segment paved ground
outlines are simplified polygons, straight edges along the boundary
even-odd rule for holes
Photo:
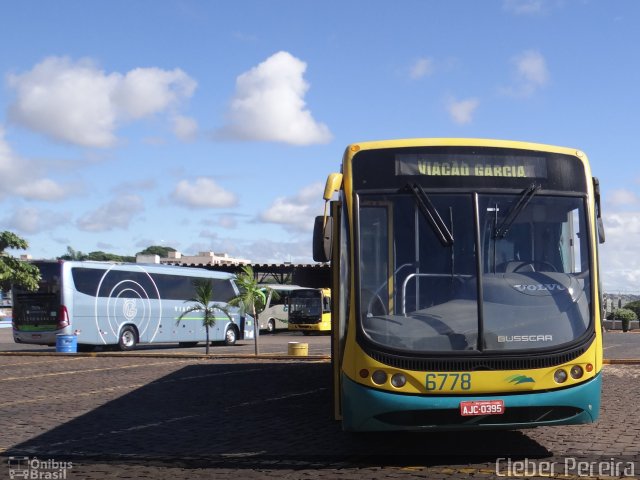
[[[260,353],[273,354],[287,354],[289,342],[302,342],[308,344],[308,351],[310,355],[330,355],[330,338],[328,334],[316,335],[306,335],[296,332],[279,331],[275,334],[268,334],[264,333],[259,336],[259,347]],[[11,328],[1,328],[0,333],[0,352],[55,352],[55,347],[14,343]],[[164,353],[205,354],[205,346],[203,342],[191,348],[179,348],[177,344],[144,344],[137,346],[136,353],[149,353],[160,354]],[[210,354],[254,354],[254,340],[240,340],[233,346],[228,347],[221,344],[216,344],[210,347]]]
[[[305,336],[299,333],[285,331],[274,334],[262,334],[259,338],[260,353],[273,354],[287,354],[289,342],[303,342],[309,345],[309,355],[330,355],[330,335],[313,335]],[[627,333],[619,331],[605,332],[604,337],[604,353],[606,359],[640,359],[640,330]],[[1,328],[0,333],[0,352],[55,352],[55,347],[21,344],[14,344],[11,328]],[[175,344],[165,344],[139,345],[136,352],[160,354],[164,353],[205,354],[205,345],[201,342],[198,346],[191,348],[180,348]],[[210,348],[210,353],[225,355],[250,354],[254,353],[254,340],[241,340],[234,346],[215,345]]]
[[[492,478],[510,473],[529,473],[528,478],[579,478],[581,473],[610,475],[612,467],[618,478],[629,472],[640,478],[640,420],[635,412],[640,392],[640,365],[606,365],[604,372],[602,419],[594,425],[499,432],[399,434],[345,434],[331,418],[330,366],[327,361],[161,358],[140,357],[0,356],[0,479],[39,473],[41,479],[61,471],[67,479],[102,478],[346,478]],[[627,355],[636,349],[640,334],[607,334],[609,349]],[[276,335],[272,340],[285,344],[290,338]],[[0,351],[9,346],[0,342]],[[326,343],[327,337],[316,337]]]

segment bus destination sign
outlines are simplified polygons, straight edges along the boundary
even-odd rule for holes
[[[447,177],[457,176],[464,177],[498,177],[521,178],[547,178],[547,169],[545,157],[525,156],[500,156],[465,154],[396,154],[395,159],[396,175]]]

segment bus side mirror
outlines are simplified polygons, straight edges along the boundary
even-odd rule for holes
[[[332,217],[317,216],[315,219],[313,235],[313,261],[326,263],[330,261],[331,255],[331,247]]]
[[[601,202],[600,187],[598,178],[593,177],[594,195],[595,203],[596,225],[599,243],[605,243],[605,233],[601,210]]]

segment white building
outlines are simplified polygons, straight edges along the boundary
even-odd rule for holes
[[[139,255],[135,258],[137,263],[150,263],[173,264],[202,265],[226,265],[251,264],[250,260],[246,259],[231,257],[226,253],[217,254],[213,252],[200,252],[195,256],[184,255],[176,251],[174,252],[168,252],[168,257],[162,258],[157,255]]]

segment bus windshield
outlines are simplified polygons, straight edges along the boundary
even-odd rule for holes
[[[14,299],[13,304],[13,324],[23,331],[46,331],[58,328],[59,320],[59,308],[61,301],[61,264],[57,262],[34,262],[40,271],[41,277],[36,293],[22,289],[17,284],[13,288]]]
[[[312,323],[320,321],[323,310],[321,294],[320,290],[306,289],[301,289],[292,292],[290,296],[289,319],[290,323]]]
[[[584,197],[547,194],[537,186],[517,193],[474,192],[448,193],[428,189],[418,195],[414,189],[401,188],[395,193],[358,192],[360,328],[368,341],[391,350],[414,352],[483,351],[507,351],[553,347],[574,341],[585,334],[590,323],[589,255]],[[430,205],[427,210],[421,203],[426,199]]]

